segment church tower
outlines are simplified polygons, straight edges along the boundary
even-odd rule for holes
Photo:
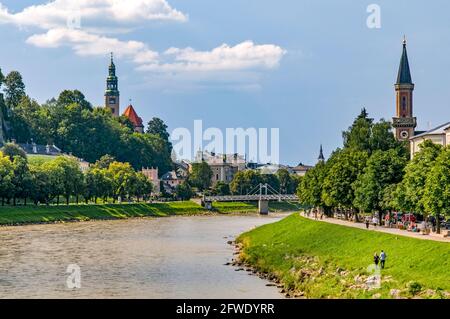
[[[320,148],[318,160],[319,164],[321,161],[322,163],[325,162],[325,157],[324,157],[322,144],[321,143]]]
[[[393,118],[393,126],[395,131],[394,133],[397,140],[401,141],[405,141],[414,136],[414,132],[417,125],[416,117],[413,116],[413,97],[414,85],[412,81],[406,47],[406,37],[403,41],[403,51],[400,63],[397,80],[395,85],[396,95],[396,117]]]
[[[116,75],[116,70],[115,65],[113,59],[113,53],[111,53],[111,60],[109,68],[109,74],[107,78],[107,81],[105,95],[105,107],[111,110],[113,115],[117,117],[120,115],[120,94],[118,88],[118,79]]]

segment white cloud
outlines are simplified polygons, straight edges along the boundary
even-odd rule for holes
[[[188,72],[231,71],[261,69],[271,69],[277,67],[281,59],[286,52],[281,47],[274,45],[257,45],[250,41],[246,41],[234,46],[224,44],[210,51],[197,51],[192,48],[186,48],[182,49],[176,48],[171,48],[164,52],[164,56],[169,62],[142,64],[138,69],[142,71],[177,72]]]
[[[73,29],[59,28],[49,30],[47,33],[34,35],[28,38],[27,43],[40,47],[47,48],[55,48],[63,46],[68,46],[73,48],[77,55],[84,56],[100,56],[104,55],[108,52],[114,52],[116,56],[126,58],[133,60],[137,63],[141,63],[144,61],[150,62],[158,59],[158,53],[149,49],[146,44],[138,41],[122,41],[117,39],[95,34],[91,34],[81,30]]]
[[[143,22],[151,20],[164,20],[185,22],[188,18],[185,14],[171,7],[166,0],[61,0],[55,0],[45,4],[29,6],[17,13],[11,13],[4,7],[0,5],[0,21],[6,23],[12,23],[19,26],[38,27],[44,29],[60,28],[65,26],[72,21],[79,19],[84,26],[88,27],[92,24],[96,25],[107,22],[112,22],[116,24],[137,25]]]
[[[0,2],[0,23],[12,24],[20,27],[44,29],[44,32],[31,35],[27,40],[28,44],[44,48],[71,47],[78,56],[103,56],[112,51],[117,57],[126,59],[136,65],[136,69],[144,73],[144,77],[154,76],[159,79],[164,78],[173,83],[177,79],[182,82],[197,82],[199,87],[210,86],[210,82],[221,83],[228,87],[239,86],[253,88],[258,87],[259,75],[262,70],[277,68],[286,51],[277,45],[269,44],[258,45],[251,41],[246,41],[233,46],[225,44],[208,51],[199,51],[192,48],[171,48],[162,53],[158,53],[141,41],[121,40],[110,35],[112,30],[125,35],[146,21],[163,20],[183,22],[187,21],[187,15],[173,8],[164,0],[55,0],[46,4],[30,6],[17,13],[10,13]]]

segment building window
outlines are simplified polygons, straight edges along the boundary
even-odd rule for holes
[[[403,111],[406,111],[407,104],[406,102],[406,98],[404,95],[402,98],[402,107]]]

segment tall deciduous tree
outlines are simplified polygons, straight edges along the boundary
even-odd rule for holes
[[[0,194],[2,207],[4,204],[4,200],[10,196],[11,192],[14,192],[13,184],[12,181],[14,177],[14,172],[13,165],[10,160],[8,156],[4,156],[0,151]]]
[[[90,102],[87,101],[83,93],[78,90],[65,90],[60,93],[60,94],[57,100],[57,104],[60,106],[64,107],[68,106],[72,104],[76,104],[80,106],[82,110],[85,109],[92,110],[92,106]]]
[[[13,205],[16,206],[16,199],[20,198],[24,199],[24,203],[26,204],[27,198],[31,195],[32,187],[32,177],[29,169],[28,164],[26,157],[19,156],[15,156],[13,160],[13,167],[14,175],[12,180],[13,188],[12,196],[13,198]]]
[[[112,182],[112,186],[113,196],[114,201],[118,199],[118,198],[123,199],[128,195],[131,195],[132,190],[136,177],[135,178],[136,173],[135,172],[129,163],[112,162],[110,165],[107,172],[108,176]]]
[[[405,169],[405,176],[398,190],[397,195],[398,201],[400,205],[400,208],[406,211],[424,214],[425,210],[424,202],[423,202],[426,180],[437,158],[442,150],[442,146],[435,144],[430,141],[426,141],[420,145],[420,150],[408,164]]]
[[[393,149],[386,151],[376,150],[368,160],[363,174],[359,175],[356,181],[353,185],[354,193],[355,191],[354,205],[362,211],[367,212],[373,212],[377,211],[381,215],[386,205],[384,201],[386,198],[385,189],[392,189],[391,185],[395,185],[401,181],[404,173],[404,168],[406,164],[407,160],[398,149]]]
[[[161,118],[153,117],[148,123],[148,125],[146,133],[156,135],[160,137],[164,140],[169,141],[169,134],[167,130],[167,126]]]
[[[207,189],[211,186],[213,173],[211,167],[204,161],[203,161],[199,163],[193,163],[191,172],[189,176],[189,182],[193,187],[197,187],[200,191]]]
[[[353,209],[353,204],[355,197],[355,192],[353,188],[353,184],[363,172],[365,166],[368,158],[368,153],[365,151],[361,151],[350,149],[345,149],[343,150],[339,150],[332,155],[327,163],[328,168],[326,176],[323,182],[323,199],[326,205],[331,207],[335,207],[346,210]]]
[[[177,186],[176,189],[176,196],[181,200],[189,200],[192,198],[193,194],[193,192],[189,183],[185,182],[183,182],[183,183]]]
[[[328,166],[323,162],[319,162],[315,167],[307,172],[304,177],[301,178],[299,185],[297,189],[297,194],[300,200],[303,205],[308,206],[319,208],[324,208],[325,204],[323,200],[323,186],[324,180],[327,174]]]
[[[50,163],[56,168],[60,168],[62,175],[61,174],[62,193],[66,200],[66,205],[69,205],[71,195],[72,196],[77,196],[83,192],[84,182],[84,177],[80,169],[79,163],[74,159],[63,156],[61,156]]]
[[[19,104],[21,100],[25,95],[25,85],[23,81],[22,77],[20,73],[16,71],[11,71],[6,77],[4,81],[5,87],[4,91],[5,95],[6,106],[11,109],[13,109]]]
[[[423,202],[426,210],[434,216],[436,220],[437,232],[439,235],[440,231],[440,217],[444,215],[450,216],[450,147],[446,147],[437,158],[426,179]]]
[[[0,90],[2,86],[5,79],[5,78],[2,72],[1,67],[0,70]]]

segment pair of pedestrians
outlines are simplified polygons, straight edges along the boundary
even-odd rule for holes
[[[382,270],[383,269],[385,268],[385,264],[387,256],[385,252],[382,249],[380,255],[378,255],[377,251],[374,255],[374,263],[377,268],[379,263]]]

